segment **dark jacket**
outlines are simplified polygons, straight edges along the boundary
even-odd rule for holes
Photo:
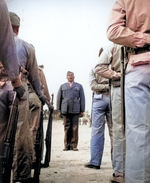
[[[59,89],[57,96],[57,110],[60,110],[62,114],[68,114],[66,113],[76,114],[80,114],[80,113],[85,111],[85,100],[84,91],[82,85],[78,83],[73,82],[73,84],[71,88],[69,84],[69,83],[62,84]]]

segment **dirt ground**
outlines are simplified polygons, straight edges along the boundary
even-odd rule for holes
[[[79,151],[63,151],[64,146],[63,145],[64,134],[63,123],[62,121],[53,121],[52,130],[52,145],[51,158],[50,167],[41,169],[40,182],[41,183],[109,183],[110,176],[111,176],[113,172],[110,153],[110,141],[108,133],[107,125],[106,124],[105,133],[105,144],[102,162],[100,171],[98,170],[86,168],[84,166],[85,163],[89,162],[90,158],[90,147],[91,129],[89,126],[89,124],[85,125],[79,125],[79,140],[78,147]],[[48,124],[44,123],[45,127]]]

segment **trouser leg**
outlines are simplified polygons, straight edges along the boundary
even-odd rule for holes
[[[101,165],[102,156],[103,154],[104,142],[104,138],[105,120],[105,112],[106,104],[104,100],[96,99],[94,97],[93,101],[92,112],[92,125],[91,142],[91,149],[90,147],[91,153],[91,158],[90,162],[92,165],[99,166]]]
[[[71,133],[72,135],[71,128],[71,118],[69,114],[63,116],[64,122],[64,146],[65,148],[69,148],[71,140]]]
[[[77,148],[78,142],[78,130],[79,116],[78,114],[72,114],[71,117],[72,115],[71,119],[72,117],[72,126],[71,124],[72,130],[71,141],[70,146],[73,148]]]
[[[112,85],[111,90],[111,94],[112,108],[112,112],[113,130],[113,168],[116,174],[118,173],[119,175],[123,176],[123,175],[125,171],[125,161],[124,163],[125,155],[125,139],[124,134],[122,130],[121,112],[121,88],[119,87],[113,87]]]
[[[140,65],[142,66],[137,66],[132,68],[127,74],[125,78],[125,83],[126,115],[126,136],[127,140],[126,145],[126,160],[125,179],[126,183],[149,183],[150,181],[150,144],[149,146],[150,139],[150,111],[149,113],[150,107],[150,65]]]

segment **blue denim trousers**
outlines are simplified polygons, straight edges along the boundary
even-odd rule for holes
[[[109,96],[104,94],[100,94],[101,97],[98,98],[97,95],[94,95],[93,101],[92,112],[92,125],[91,142],[91,158],[90,163],[93,165],[100,166],[101,164],[103,152],[104,144],[104,138],[105,122],[105,118],[110,125],[108,126],[112,128],[112,124],[110,108],[110,98]]]

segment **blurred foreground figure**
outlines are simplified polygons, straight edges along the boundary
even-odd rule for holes
[[[127,66],[125,80],[125,98],[126,120],[126,151],[125,174],[125,183],[150,183],[150,144],[149,146],[150,138],[150,111],[149,113],[150,105],[150,46],[150,12],[149,14],[150,6],[150,0],[133,0],[135,1],[127,0],[117,0],[111,12],[108,24],[108,28],[107,33],[109,39],[115,43],[120,44],[126,46],[126,52],[128,56],[129,61]]]
[[[91,158],[90,162],[84,165],[85,167],[89,168],[100,169],[101,164],[102,160],[104,146],[104,142],[105,136],[104,138],[105,126],[105,120],[106,120],[108,127],[111,145],[111,158],[112,156],[112,151],[113,147],[112,145],[113,141],[112,122],[111,111],[110,106],[109,87],[109,80],[98,75],[94,73],[94,68],[93,68],[90,73],[90,86],[92,91],[94,92],[92,110],[92,123],[91,144],[91,148],[90,146],[91,154]],[[101,58],[101,50],[99,55]],[[102,48],[100,49],[103,50]]]
[[[60,111],[63,116],[64,124],[64,133],[65,131],[64,140],[64,151],[72,150],[77,151],[78,151],[77,147],[78,143],[78,131],[79,115],[83,116],[83,114],[85,110],[85,100],[84,91],[82,85],[78,83],[74,82],[74,77],[75,79],[74,73],[70,71],[68,71],[67,74],[67,78],[68,82],[61,85],[58,92],[57,97],[57,110]]]
[[[16,48],[14,40],[14,38],[10,21],[8,11],[6,4],[4,0],[0,0],[0,27],[1,25],[0,32],[0,60],[6,70],[11,81],[15,91],[17,92],[19,98],[20,96],[20,99],[25,91],[22,85],[21,86],[21,81],[19,77],[20,69],[20,64],[17,57]]]

